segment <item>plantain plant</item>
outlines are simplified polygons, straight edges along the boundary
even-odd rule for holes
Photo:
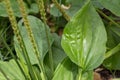
[[[120,30],[119,19],[120,13],[118,9],[120,8],[120,0],[112,0],[114,1],[106,0],[64,0],[65,1],[57,0],[33,0],[0,0],[0,20],[4,20],[2,19],[6,17],[10,20],[8,21],[4,25],[12,28],[14,34],[13,37],[13,45],[12,49],[4,36],[5,31],[9,28],[4,27],[0,25],[0,47],[3,43],[12,58],[7,60],[7,61],[1,58],[5,55],[0,56],[1,60],[0,61],[0,80],[93,80],[93,75],[94,69],[98,67],[102,64],[105,67],[111,70],[120,70],[119,60],[120,42]],[[56,26],[63,26],[64,30],[61,38],[55,33],[51,33],[48,24],[48,19],[47,15],[52,15],[49,17],[55,17],[56,22]],[[108,15],[101,10],[105,9],[109,10],[110,15]],[[60,5],[66,5],[70,9],[65,9]],[[53,3],[55,8],[50,8],[47,4],[51,5]],[[58,11],[60,15],[56,15]],[[3,21],[0,21],[0,24],[3,23]],[[64,21],[65,25],[61,22]],[[0,52],[4,52],[3,51],[0,50]]]

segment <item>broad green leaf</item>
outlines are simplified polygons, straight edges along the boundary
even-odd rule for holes
[[[57,65],[63,61],[63,60],[66,56],[65,52],[64,51],[61,46],[61,38],[56,34],[54,33],[52,34],[54,41],[51,47],[52,47],[52,52],[54,67],[55,70],[57,66]],[[49,55],[48,53],[45,57],[44,61],[45,65],[45,70],[46,68],[47,75],[49,78],[49,80],[50,80],[52,75],[50,74],[52,74],[50,68],[49,68],[51,63],[49,61]]]
[[[101,64],[104,58],[104,56],[106,49],[106,44],[107,38],[105,29],[100,17],[99,16],[94,8],[90,2],[87,2],[75,15],[71,20],[66,26],[63,33],[62,40],[62,46],[64,50],[71,60],[72,61],[80,67],[85,70],[91,70],[95,68]]]
[[[19,9],[19,4],[18,6],[17,0],[10,0],[12,8],[14,12],[14,15],[18,17],[21,17],[21,13]],[[26,6],[27,13],[38,13],[39,11],[38,7],[36,3],[32,3],[30,6],[30,8],[28,8],[28,7],[25,2],[25,8]],[[0,4],[0,16],[4,17],[8,17],[8,16],[5,5],[3,1],[1,1]]]
[[[37,18],[33,16],[28,16],[28,21],[29,19],[30,26],[32,30],[36,43],[39,50],[40,55],[39,53],[39,55],[41,60],[43,61],[43,60],[45,56],[48,51],[48,47],[46,35],[45,28],[45,26],[43,22]],[[31,63],[34,64],[38,63],[37,59],[35,54],[31,43],[26,29],[23,23],[23,20],[20,20],[18,24],[20,31],[22,35],[23,40],[25,44],[25,45],[28,55],[30,58]],[[19,57],[22,56],[22,52],[20,50],[20,45],[19,47],[18,42],[15,38],[15,48],[17,52],[21,52],[21,55],[18,55]],[[48,34],[50,40],[50,44],[52,44],[53,40],[51,34],[50,33],[50,29],[49,31],[48,27],[47,25],[48,32],[49,36]]]
[[[0,62],[0,69],[2,69],[2,70],[7,76],[10,80],[25,80],[25,78],[21,72],[19,68],[15,62],[14,60],[10,60],[9,62],[5,61],[7,62],[1,61]],[[6,80],[6,79],[2,73],[0,71],[0,80]]]
[[[120,9],[119,11],[120,7],[120,0],[99,0],[99,1],[101,4],[102,5],[107,9],[109,10],[114,14],[118,16],[120,16]]]
[[[63,59],[63,62],[59,64],[56,70],[55,71],[54,76],[52,80],[75,80],[75,76],[77,73],[77,66],[73,63],[72,63],[68,57],[67,58],[66,57],[64,61]]]

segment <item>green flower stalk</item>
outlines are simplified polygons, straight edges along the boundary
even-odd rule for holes
[[[9,18],[10,22],[12,26],[13,31],[17,39],[22,50],[24,54],[23,54],[25,58],[26,62],[28,62],[28,66],[27,64],[29,70],[30,70],[31,73],[34,73],[34,72],[30,63],[29,57],[28,57],[25,46],[23,40],[21,36],[21,34],[18,27],[16,19],[14,15],[14,13],[11,6],[10,0],[4,0],[4,1],[6,8]],[[18,65],[21,70],[21,71],[25,77],[26,79],[27,80],[28,80],[28,78],[25,73],[22,67]],[[34,74],[32,74],[33,79],[35,77]],[[17,61],[16,59],[15,61]]]
[[[40,55],[38,54],[40,54],[35,40],[34,37],[33,33],[28,20],[27,17],[26,9],[25,8],[23,0],[17,0],[20,7],[20,9],[23,19],[24,23],[26,28],[31,42],[36,56],[39,62],[39,64],[38,64],[41,70],[41,76],[42,80],[46,80],[47,77],[46,77],[44,68],[43,63],[42,59],[41,61],[40,59]]]
[[[53,59],[52,54],[52,50],[50,44],[50,40],[48,36],[49,34],[48,33],[47,24],[46,20],[47,21],[45,9],[44,5],[44,1],[42,0],[37,0],[37,4],[38,4],[41,17],[41,18],[43,21],[45,25],[45,29],[47,41],[49,50],[49,58],[51,71],[53,74],[54,70]]]
[[[21,38],[19,30],[17,26],[17,22],[14,15],[13,11],[11,7],[10,1],[9,0],[5,0],[4,2],[6,6],[6,8],[9,18],[10,22],[12,26],[12,28],[14,32],[14,33],[16,36],[18,41],[22,48],[23,48],[22,42],[20,41],[22,41]],[[24,71],[21,72],[24,74],[25,77]],[[18,62],[17,61],[17,63],[18,63]]]
[[[47,20],[45,11],[44,2],[43,0],[37,0],[37,4],[38,4],[41,17],[41,19],[42,19],[44,23],[46,23],[46,19]]]
[[[21,40],[20,32],[17,26],[17,22],[12,9],[11,6],[10,1],[9,0],[5,0],[4,2],[6,6],[6,8],[9,18],[10,22],[12,26],[12,30],[13,28],[14,33],[16,36],[18,41],[21,43]],[[23,44],[21,44],[21,45],[22,45]]]
[[[38,56],[39,56],[39,52],[37,46],[37,45],[34,38],[33,33],[30,27],[29,22],[27,18],[27,14],[25,10],[26,10],[24,4],[23,0],[18,0],[19,6],[20,6],[20,10],[22,15],[25,26],[28,32],[28,34],[30,38],[30,40],[32,44],[34,51],[37,55]]]

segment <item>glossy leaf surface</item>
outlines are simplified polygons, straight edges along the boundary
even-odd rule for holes
[[[87,2],[83,7],[83,8],[79,10],[71,20],[66,26],[64,30],[64,32],[62,38],[62,46],[64,50],[69,57],[74,63],[78,65],[82,68],[86,70],[90,70],[93,69],[102,63],[106,49],[106,44],[107,38],[105,29],[100,17],[99,16],[90,2]]]

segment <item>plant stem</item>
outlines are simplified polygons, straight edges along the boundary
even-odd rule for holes
[[[51,70],[51,71],[53,75],[54,69],[53,59],[52,50],[50,44],[50,40],[48,34],[47,24],[45,24],[46,29],[45,27],[47,40],[49,52],[49,58]]]
[[[13,31],[16,37],[23,52],[24,58],[25,56],[25,61],[29,63],[28,64],[27,66],[31,73],[33,73],[32,75],[33,79],[35,77],[34,74],[32,67],[30,63],[30,61],[28,55],[26,54],[27,52],[22,38],[21,34],[17,25],[17,23],[16,19],[14,15],[14,13],[11,6],[10,0],[4,0],[5,6],[6,4],[6,8],[9,18],[10,22],[12,26]],[[24,73],[22,74],[25,76],[26,80],[28,79]],[[22,72],[23,72],[23,71],[22,70]]]
[[[62,14],[67,21],[70,21],[70,18],[66,13],[63,8],[61,8],[60,4],[56,1],[58,0],[52,0],[52,1]]]
[[[103,16],[114,24],[118,27],[120,28],[120,25],[113,20],[101,11],[98,9],[96,9],[98,13],[99,13]]]
[[[77,79],[75,80],[81,80],[82,76],[82,69],[78,67],[78,72]]]
[[[52,50],[50,44],[49,33],[48,35],[49,30],[47,28],[47,20],[45,11],[44,2],[43,0],[37,0],[37,2],[39,6],[40,14],[42,19],[44,23],[46,35],[48,45],[49,53],[49,58],[51,71],[53,74],[54,70],[53,59],[52,54]]]
[[[82,74],[79,74],[79,76],[78,80],[82,80],[81,79]]]
[[[38,65],[39,65],[41,72],[42,75],[41,76],[42,80],[46,80],[47,78],[45,74],[45,70],[43,65],[43,61],[44,60],[40,59],[39,53],[40,54],[35,40],[33,33],[28,20],[27,17],[27,15],[26,10],[24,5],[23,0],[17,0],[19,4],[21,13],[23,18],[24,23],[28,33],[28,35],[32,44],[36,57],[39,63]]]
[[[109,58],[111,56],[117,52],[120,51],[120,42],[118,45],[109,51],[105,54],[105,59]]]

